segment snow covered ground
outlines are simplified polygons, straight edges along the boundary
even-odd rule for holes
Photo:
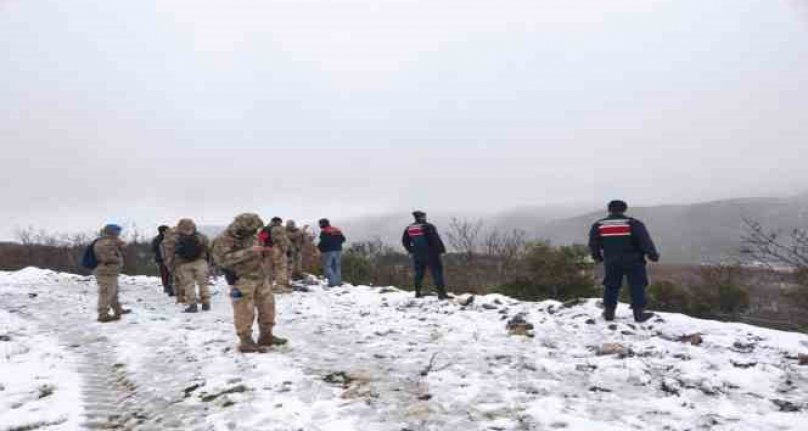
[[[808,352],[808,336],[666,314],[643,325],[635,325],[623,306],[615,323],[604,323],[594,300],[565,306],[557,302],[525,303],[495,295],[476,298],[470,305],[411,299],[410,294],[390,288],[366,287],[321,288],[278,296],[278,334],[290,338],[290,345],[265,355],[237,354],[226,287],[217,283],[212,312],[188,315],[163,294],[156,278],[122,277],[122,301],[135,312],[116,324],[95,323],[95,285],[91,278],[30,268],[0,275],[0,430],[136,429],[153,430],[559,430],[805,430],[808,423],[808,366],[798,365],[798,354]],[[521,312],[535,327],[533,337],[508,334],[505,323]],[[681,336],[699,333],[700,337],[679,341]]]

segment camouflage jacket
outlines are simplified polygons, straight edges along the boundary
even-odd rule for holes
[[[124,266],[123,249],[125,244],[120,238],[109,236],[103,236],[96,241],[93,247],[93,251],[95,255],[98,265],[95,270],[96,275],[109,276],[116,276],[120,274]]]
[[[239,278],[259,280],[265,277],[262,254],[254,251],[253,247],[259,245],[257,234],[259,229],[263,226],[263,222],[258,215],[249,213],[237,216],[224,232],[214,240],[212,254],[213,259],[217,266],[232,273]]]
[[[301,229],[297,228],[287,228],[286,232],[290,243],[290,250],[296,253],[301,251],[303,247],[305,242],[306,236],[305,232]]]

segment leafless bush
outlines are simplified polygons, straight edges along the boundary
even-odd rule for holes
[[[748,256],[757,263],[785,266],[795,270],[801,270],[808,269],[808,229],[795,229],[785,236],[780,232],[767,230],[760,222],[744,218],[745,232],[742,237],[743,245],[742,252]]]
[[[472,262],[478,249],[478,241],[483,224],[482,220],[472,221],[465,219],[451,218],[446,236],[451,247],[458,253],[465,257],[468,262]]]

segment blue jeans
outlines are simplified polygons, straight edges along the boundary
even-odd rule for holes
[[[325,276],[328,281],[330,287],[342,285],[341,264],[341,251],[322,252],[322,262]]]
[[[620,289],[623,283],[624,276],[627,279],[630,289],[632,308],[644,308],[646,305],[646,288],[649,284],[647,274],[646,265],[644,261],[632,261],[616,260],[615,262],[605,262],[605,277],[603,283],[605,288],[604,295],[604,305],[608,307],[613,307],[617,305]]]

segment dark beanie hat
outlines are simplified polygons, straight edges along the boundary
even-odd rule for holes
[[[328,219],[324,218],[322,219],[320,219],[318,223],[320,227],[330,226],[330,222]]]
[[[615,213],[619,214],[624,213],[628,210],[628,205],[625,201],[619,200],[612,200],[608,205],[608,211],[611,213]]]
[[[422,211],[418,210],[412,213],[415,219],[421,219],[426,218],[426,213]]]

